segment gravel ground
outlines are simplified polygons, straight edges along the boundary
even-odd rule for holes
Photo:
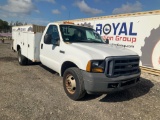
[[[45,67],[40,64],[36,64],[25,66],[19,66],[17,59],[17,54],[10,50],[10,43],[8,42],[0,43],[0,120],[160,120],[160,76],[155,76],[150,74],[142,73],[141,77],[141,81],[135,86],[127,90],[115,93],[110,94],[98,95],[87,95],[83,100],[79,101],[73,101],[67,97],[63,89],[62,82],[62,78],[58,76],[55,72]]]

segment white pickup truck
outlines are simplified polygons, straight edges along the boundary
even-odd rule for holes
[[[139,61],[140,59],[138,55],[134,52],[124,48],[111,45],[108,44],[101,39],[101,37],[94,29],[65,22],[66,23],[50,23],[43,29],[45,27],[40,27],[32,25],[22,26],[13,27],[12,29],[13,47],[12,45],[14,51],[18,51],[18,60],[20,65],[24,65],[28,64],[28,60],[35,62],[40,62],[44,65],[57,72],[61,76],[63,76],[63,86],[65,91],[69,98],[74,100],[78,100],[82,98],[86,93],[90,94],[99,93],[105,93],[117,91],[125,89],[130,87],[136,84],[140,79],[140,74]],[[41,32],[39,29],[41,28]]]

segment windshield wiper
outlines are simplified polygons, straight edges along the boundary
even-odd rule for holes
[[[73,42],[87,42],[87,43],[91,41],[85,40],[77,40]]]
[[[77,40],[73,41],[68,41],[73,43],[78,42],[91,43],[105,43],[101,41],[91,40]]]
[[[91,41],[89,42],[96,43],[104,43],[101,41]]]
[[[89,41],[91,43],[105,43],[102,41],[98,41],[94,39],[90,38],[89,37],[87,41]]]

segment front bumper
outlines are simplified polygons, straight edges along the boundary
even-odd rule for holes
[[[95,93],[108,93],[112,92],[119,91],[129,88],[132,86],[134,86],[140,79],[140,73],[132,75],[116,77],[114,78],[110,78],[106,77],[104,73],[91,73],[84,71],[82,71],[82,73],[84,81],[85,90],[90,94]]]

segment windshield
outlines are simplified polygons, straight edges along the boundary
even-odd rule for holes
[[[94,29],[80,26],[68,25],[60,25],[60,28],[62,36],[64,42],[84,42],[89,43],[87,42],[92,43],[104,43],[102,39],[101,38],[101,37]]]

